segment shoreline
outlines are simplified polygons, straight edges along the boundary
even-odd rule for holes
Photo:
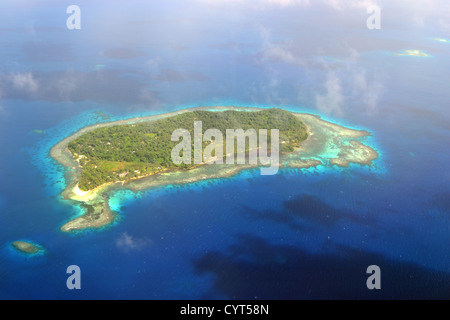
[[[253,107],[222,106],[220,107],[198,107],[161,114],[120,120],[92,125],[82,128],[70,136],[65,138],[50,149],[50,156],[67,169],[65,175],[66,187],[62,194],[62,199],[80,202],[87,210],[83,215],[76,217],[63,225],[60,231],[69,232],[92,228],[96,229],[111,224],[115,219],[116,213],[111,210],[108,203],[110,191],[119,188],[126,188],[134,192],[154,187],[170,184],[186,184],[202,180],[230,177],[245,169],[256,168],[260,165],[230,165],[204,164],[189,170],[168,170],[146,176],[118,182],[110,182],[88,191],[83,191],[78,188],[78,182],[82,169],[75,160],[67,147],[69,142],[90,131],[104,127],[145,122],[161,119],[184,113],[198,110],[218,112],[230,110],[256,112],[265,109]],[[300,147],[290,153],[280,156],[280,169],[284,167],[297,168],[308,168],[323,165],[346,167],[351,163],[357,163],[363,165],[370,165],[380,155],[373,149],[356,139],[370,135],[369,131],[352,129],[324,120],[318,115],[303,113],[289,112],[301,119],[308,129],[308,138],[302,142]]]

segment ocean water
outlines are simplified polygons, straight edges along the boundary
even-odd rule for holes
[[[161,34],[149,34],[148,44],[129,39],[119,31],[120,47],[130,49],[108,53],[126,56],[121,58],[87,53],[116,48],[106,38],[94,44],[99,27],[92,32],[93,12],[86,13],[86,27],[66,41],[75,41],[79,45],[57,46],[56,35],[47,30],[20,33],[19,39],[6,30],[2,44],[10,49],[2,52],[0,83],[5,87],[12,75],[31,73],[40,90],[48,89],[63,69],[94,73],[98,87],[76,89],[82,97],[59,94],[3,94],[0,105],[0,299],[334,299],[450,298],[450,137],[449,92],[450,48],[448,43],[435,41],[434,37],[442,36],[434,26],[388,29],[375,35],[347,26],[332,32],[318,27],[306,38],[320,37],[310,45],[328,49],[320,54],[301,57],[312,64],[290,64],[270,56],[265,61],[260,53],[277,46],[301,56],[296,46],[305,31],[289,32],[292,23],[281,18],[292,15],[285,10],[251,12],[247,20],[230,8],[222,18],[228,23],[237,22],[230,30],[213,19],[190,24],[198,37],[186,38],[183,32],[187,22],[173,23]],[[345,168],[319,166],[311,169],[283,169],[275,176],[261,176],[258,169],[243,171],[233,177],[182,185],[172,185],[134,193],[125,189],[112,194],[109,205],[120,214],[113,224],[101,229],[68,234],[59,231],[62,224],[81,213],[81,209],[61,199],[60,193],[65,188],[64,169],[48,156],[51,147],[80,128],[100,122],[200,106],[236,105],[241,106],[282,107],[288,110],[313,113],[342,125],[372,132],[365,142],[377,150],[380,156],[371,167],[355,165]],[[143,82],[142,65],[151,77],[149,96],[156,89],[157,102],[140,103],[132,86]],[[45,254],[37,256],[21,255],[9,245],[15,240],[30,240],[46,248]],[[381,270],[382,290],[368,290],[366,268],[377,264]],[[81,269],[81,290],[68,290],[66,268],[77,264]],[[42,28],[41,17],[57,15],[54,5],[47,8],[36,8],[31,15]],[[407,49],[420,49],[430,53],[430,57],[396,56],[392,54]],[[49,43],[68,57],[60,60],[45,59]],[[343,100],[334,101],[326,83],[339,85]],[[343,43],[342,34],[346,35],[348,50],[332,50],[324,43]],[[16,50],[32,49],[38,49],[35,57],[15,58]],[[171,4],[149,13],[151,21],[171,10]],[[21,16],[11,28],[28,28],[29,16]],[[351,40],[369,37],[375,44],[362,47]],[[124,15],[145,25],[135,8]],[[317,94],[324,96],[327,103],[341,109],[324,109]],[[121,97],[120,86],[131,82],[126,98]],[[179,42],[163,42],[167,34],[174,35]],[[219,16],[220,9],[208,9],[213,18]],[[97,64],[105,64],[105,70],[91,70]],[[351,78],[362,79],[356,87],[351,85]],[[191,15],[204,12],[196,5]],[[316,26],[316,20],[309,19],[304,24]],[[334,11],[325,10],[333,18]],[[248,30],[247,21],[254,22]]]
[[[449,216],[447,184],[436,180],[448,159],[437,156],[443,153],[436,141],[434,146],[409,143],[407,138],[392,140],[394,133],[373,129],[373,143],[382,154],[372,168],[354,165],[344,169],[320,166],[312,169],[283,169],[275,176],[259,176],[259,170],[246,170],[230,178],[199,182],[188,185],[163,187],[136,193],[122,189],[111,196],[110,204],[120,215],[114,224],[98,231],[89,231],[68,235],[59,231],[60,226],[67,220],[80,213],[77,208],[61,200],[59,194],[65,187],[63,169],[49,157],[48,151],[54,143],[79,128],[101,120],[94,112],[86,111],[39,134],[31,133],[36,124],[20,120],[20,112],[10,140],[10,156],[3,159],[2,166],[14,168],[3,175],[1,209],[2,213],[1,298],[51,298],[105,298],[196,299],[209,298],[332,298],[339,294],[349,298],[444,297],[448,294],[449,250]],[[365,268],[372,264],[379,265],[392,282],[385,281],[381,294],[374,294],[365,288]],[[27,257],[16,252],[8,245],[16,239],[32,240],[44,246],[47,254],[36,257]],[[67,289],[65,268],[73,264],[80,266],[82,273],[82,290],[74,292]],[[318,274],[330,274],[318,281]],[[410,282],[409,276],[419,281]]]

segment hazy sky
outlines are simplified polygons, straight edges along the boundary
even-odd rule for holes
[[[162,108],[167,105],[233,100],[251,103],[305,105],[334,116],[344,116],[349,105],[358,102],[365,112],[371,113],[377,108],[380,99],[387,90],[386,83],[391,77],[382,54],[410,49],[422,50],[432,55],[448,54],[448,45],[429,40],[434,37],[450,38],[450,2],[446,0],[355,1],[351,0],[246,0],[80,1],[65,4],[60,1],[14,1],[1,2],[0,43],[2,48],[0,63],[0,99],[42,100],[54,103],[69,101],[87,101],[125,106],[129,108]],[[81,8],[81,30],[67,30],[67,8],[72,3]],[[365,24],[369,15],[366,10],[373,5],[381,7],[381,30],[369,30]]]

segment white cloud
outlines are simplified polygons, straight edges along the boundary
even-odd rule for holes
[[[267,28],[261,25],[257,27],[261,40],[261,56],[260,63],[269,62],[280,62],[288,64],[304,66],[305,64],[304,60],[293,52],[291,47],[295,46],[293,44],[288,42],[280,43],[276,43],[272,42],[271,38],[271,31]]]
[[[439,25],[441,29],[442,30],[446,33],[449,33],[450,35],[450,13],[448,19],[440,19],[439,21]]]
[[[38,84],[37,83],[33,78],[33,77],[32,73],[28,72],[26,73],[21,73],[11,74],[10,77],[11,81],[15,88],[25,90],[29,92],[36,92],[38,88]]]
[[[157,57],[148,59],[145,64],[145,65],[150,73],[151,74],[156,74],[160,69],[160,58],[159,56]]]
[[[309,8],[317,8],[324,9],[328,8],[337,12],[337,14],[341,14],[351,11],[359,19],[368,16],[366,12],[367,8],[374,6],[382,8],[381,19],[387,22],[386,26],[391,25],[397,25],[396,20],[400,26],[408,25],[421,28],[428,27],[435,24],[442,31],[447,33],[450,32],[450,1],[446,0],[383,0],[281,0],[196,0],[197,2],[211,6],[217,6],[220,10],[231,9],[241,11],[247,13],[249,9],[254,10],[272,10],[278,8],[289,10]],[[323,21],[327,21],[325,15]],[[324,15],[328,14],[326,9]]]
[[[342,116],[347,112],[362,112],[371,115],[377,112],[378,103],[384,91],[383,76],[375,72],[368,73],[366,69],[358,62],[360,55],[356,50],[350,48],[348,57],[337,66],[325,61],[322,62],[327,71],[327,79],[325,85],[325,94],[316,94],[316,108],[320,111],[330,115]]]
[[[367,8],[374,5],[378,5],[376,0],[326,0],[325,3],[335,9],[341,11],[348,9],[355,8]]]
[[[369,114],[373,114],[376,110],[380,98],[384,91],[384,87],[379,79],[373,79],[369,80],[366,70],[361,68],[353,70],[353,82],[352,93],[354,98],[358,99],[363,107],[365,112]]]
[[[299,5],[306,6],[310,5],[310,1],[308,0],[264,0],[261,2],[266,2],[266,3],[278,5],[283,6]]]
[[[333,115],[342,116],[344,112],[343,109],[345,100],[342,91],[342,84],[340,79],[336,75],[334,71],[330,71],[327,76],[327,80],[325,84],[326,92],[324,95],[316,94],[316,108],[321,112],[327,114]]]
[[[210,4],[224,4],[228,5],[233,4],[240,4],[252,7],[258,9],[263,9],[267,7],[274,6],[287,7],[299,5],[302,6],[310,6],[310,0],[250,0],[252,1],[246,0],[196,0],[199,2]]]
[[[3,74],[0,71],[0,87],[2,88],[5,99],[40,100],[53,101],[51,102],[71,101],[73,102],[87,100],[111,103],[125,103],[130,107],[137,107],[145,105],[147,107],[152,108],[156,106],[158,92],[152,90],[151,85],[149,80],[138,79],[138,77],[127,77],[123,76],[123,72],[119,70],[99,70],[84,72],[72,70],[47,72],[37,71],[30,73]],[[187,81],[192,79],[186,76]]]
[[[317,109],[322,113],[339,117],[356,108],[361,112],[372,114],[376,112],[379,100],[384,91],[384,87],[381,81],[381,76],[376,73],[368,73],[364,67],[359,63],[360,53],[352,48],[342,49],[342,56],[337,59],[322,58],[316,59],[310,52],[305,53],[297,48],[295,43],[286,41],[275,43],[271,41],[271,31],[263,26],[258,26],[262,46],[258,61],[265,70],[268,84],[264,93],[268,101],[279,101],[278,88],[281,82],[280,74],[272,63],[283,63],[297,68],[302,72],[309,68],[325,70],[323,86],[314,96],[314,102]]]
[[[292,52],[290,48],[293,43],[276,43],[272,42],[271,31],[262,25],[258,25],[257,28],[261,41],[261,52],[256,57],[255,62],[259,64],[264,72],[267,80],[265,84],[260,87],[261,91],[255,90],[259,92],[253,99],[258,102],[263,94],[264,101],[273,104],[283,103],[283,99],[279,92],[282,78],[282,74],[277,65],[272,63],[282,63],[297,66],[303,66],[305,64],[302,58]]]
[[[140,250],[147,246],[151,244],[152,242],[150,239],[146,238],[135,238],[130,235],[126,232],[125,232],[120,235],[120,237],[116,239],[116,246],[121,250],[125,252],[133,251],[136,250]]]
[[[438,18],[438,24],[441,30],[446,34],[450,34],[450,3],[447,3],[443,6],[441,6],[442,10],[441,17]]]
[[[263,59],[274,60],[279,61],[290,64],[296,64],[297,62],[296,57],[294,57],[293,53],[286,48],[282,46],[278,45],[269,45],[263,52]]]
[[[345,9],[354,8],[366,8],[373,5],[377,5],[378,1],[374,0],[316,0],[312,1],[308,0],[245,0],[196,0],[199,2],[210,4],[234,4],[247,5],[251,6],[255,8],[261,8],[265,7],[269,5],[282,7],[301,6],[305,7],[314,5],[319,4],[324,4],[341,11]]]

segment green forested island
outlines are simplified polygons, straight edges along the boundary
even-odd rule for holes
[[[203,111],[196,111],[183,113],[170,117],[142,123],[113,126],[95,129],[79,137],[68,144],[68,148],[82,168],[82,172],[78,185],[81,190],[91,190],[105,183],[128,180],[134,178],[146,176],[172,168],[188,169],[198,166],[198,164],[183,164],[177,165],[172,162],[171,155],[172,150],[178,142],[171,141],[172,133],[177,129],[183,128],[189,131],[192,137],[194,130],[194,121],[202,121],[203,130],[214,128],[224,133],[229,129],[253,129],[257,131],[261,129],[279,129],[280,153],[292,152],[308,136],[307,129],[303,122],[288,111],[273,108],[254,112],[246,112],[231,110],[221,112]],[[204,147],[210,142],[204,142]]]

